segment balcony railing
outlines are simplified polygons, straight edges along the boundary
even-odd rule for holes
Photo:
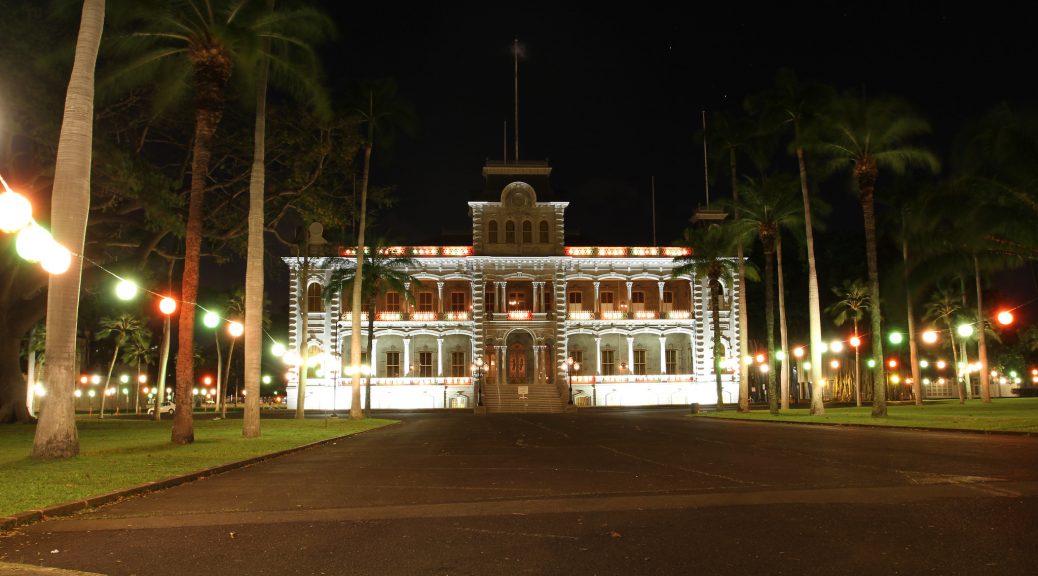
[[[421,322],[433,322],[437,321],[456,322],[468,321],[470,318],[470,313],[463,311],[448,311],[443,313],[433,312],[418,311],[407,313],[396,311],[377,311],[375,317],[375,321],[392,322],[410,321]],[[342,316],[342,321],[347,322],[352,322],[352,312],[344,312]],[[361,312],[361,318],[362,322],[367,322],[368,318],[367,312]]]
[[[652,310],[626,311],[617,310],[605,311],[601,311],[596,319],[594,311],[584,311],[570,310],[567,315],[567,319],[573,321],[592,321],[597,319],[605,321],[630,320],[657,320],[661,319],[674,320],[687,320],[692,318],[691,312],[686,310],[672,310],[664,312]]]
[[[623,375],[577,375],[572,377],[572,384],[595,384],[626,383],[631,382],[642,383],[685,382],[695,382],[695,375],[691,374],[625,374]]]

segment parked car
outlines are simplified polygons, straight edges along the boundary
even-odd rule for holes
[[[174,414],[175,410],[175,405],[172,401],[168,401],[162,403],[159,408],[160,414],[167,413]],[[147,414],[152,415],[155,413],[155,409],[153,405],[152,407],[148,407]]]

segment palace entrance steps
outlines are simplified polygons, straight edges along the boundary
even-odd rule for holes
[[[565,403],[555,385],[545,383],[520,385],[512,384],[487,384],[484,389],[484,400],[488,413],[562,413],[565,409]],[[525,388],[526,394],[520,395],[520,388]]]

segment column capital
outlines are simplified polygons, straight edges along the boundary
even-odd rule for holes
[[[635,337],[633,336],[627,336],[626,338],[629,343],[631,343],[634,341]]]

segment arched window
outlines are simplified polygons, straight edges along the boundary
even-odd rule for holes
[[[322,287],[319,283],[315,282],[309,284],[307,290],[307,306],[308,312],[324,312],[324,304],[322,296]]]
[[[522,227],[522,243],[533,243],[533,238],[532,225],[531,221],[528,220],[523,222]]]
[[[488,225],[488,243],[492,244],[496,244],[498,241],[498,224],[496,220],[491,220]]]
[[[515,223],[512,221],[507,221],[505,225],[505,243],[516,243],[516,238]]]
[[[546,220],[542,220],[539,225],[539,243],[546,244],[550,242],[549,237],[549,225]]]

